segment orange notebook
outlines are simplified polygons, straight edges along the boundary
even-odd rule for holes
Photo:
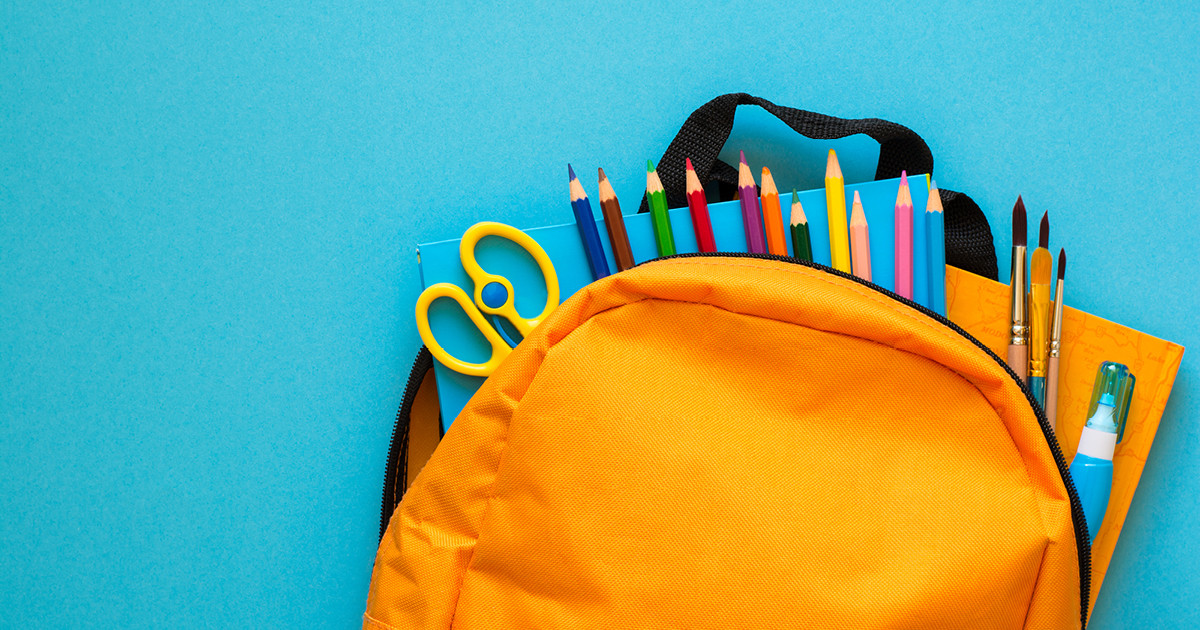
[[[1064,306],[1060,366],[1058,411],[1059,441],[1068,465],[1075,454],[1080,433],[1085,422],[1096,370],[1103,361],[1116,361],[1128,366],[1137,379],[1123,439],[1118,445],[1114,457],[1114,477],[1107,511],[1092,548],[1093,577],[1090,601],[1095,602],[1149,453],[1184,351],[1183,347],[1069,307]],[[947,266],[947,316],[1002,358],[1006,355],[1009,308],[1009,286]]]

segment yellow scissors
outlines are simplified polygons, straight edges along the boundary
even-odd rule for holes
[[[461,374],[486,377],[491,374],[516,344],[501,327],[499,318],[505,318],[523,338],[559,305],[559,286],[555,269],[543,248],[527,234],[511,226],[495,222],[480,222],[469,228],[464,234],[460,244],[460,259],[467,274],[474,282],[474,302],[470,300],[463,289],[454,284],[442,283],[431,285],[422,292],[416,303],[416,314],[418,333],[434,357],[447,367]],[[543,274],[547,290],[547,299],[543,311],[534,318],[523,318],[516,312],[512,284],[507,278],[484,271],[475,259],[475,249],[479,241],[486,236],[497,236],[517,244],[532,256]],[[472,363],[458,359],[445,350],[435,339],[429,324],[429,308],[433,301],[443,297],[452,298],[458,303],[492,347],[491,359],[483,363]],[[492,318],[492,324],[485,319],[484,313]]]

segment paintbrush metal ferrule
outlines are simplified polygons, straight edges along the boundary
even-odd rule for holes
[[[1011,324],[1009,345],[1015,345],[1022,346],[1027,345],[1028,331],[1026,312],[1026,246],[1013,246],[1010,281],[1011,297],[1010,319]]]

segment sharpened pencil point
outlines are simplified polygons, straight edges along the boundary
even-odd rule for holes
[[[906,170],[902,170],[900,186],[907,187],[909,186],[907,176]]]
[[[1066,264],[1067,264],[1065,253],[1065,249],[1060,249],[1058,260],[1058,266],[1057,277],[1060,282],[1064,279],[1065,275]]]
[[[740,163],[745,164],[747,163],[745,155],[744,150],[740,150],[742,151],[739,151],[740,157]]]
[[[607,181],[607,178],[605,173],[602,168],[598,168],[598,176],[600,181]]]
[[[827,160],[827,168],[825,176],[826,179],[839,179],[843,177],[842,171],[835,151],[830,149]]]
[[[692,163],[689,156],[689,158],[685,158],[686,165],[686,169],[689,170],[694,170]]]
[[[571,165],[572,164],[568,164],[568,166],[569,178],[573,180],[574,179],[576,178],[575,174]]]
[[[1026,210],[1021,196],[1019,195],[1014,207],[1012,223],[1013,235],[1012,239],[1014,247],[1026,247],[1027,241]]]
[[[652,161],[648,159],[647,164],[647,172],[650,173],[655,171],[655,169],[654,165]]]
[[[1049,232],[1048,211],[1042,217],[1039,229],[1039,247],[1044,248],[1048,248]]]

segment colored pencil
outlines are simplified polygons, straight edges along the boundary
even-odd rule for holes
[[[698,246],[700,252],[716,252],[716,246],[703,187],[693,168],[690,158],[686,158],[686,195]]]
[[[652,162],[648,160],[647,169],[647,184],[646,195],[656,244],[660,256],[674,255],[676,251],[665,192]]]
[[[872,280],[870,250],[869,229],[858,191],[854,192],[852,211],[849,227],[849,235],[851,246],[851,256],[854,275],[868,281]]]
[[[1028,379],[1028,328],[1026,322],[1026,248],[1027,241],[1026,226],[1026,211],[1020,195],[1014,205],[1012,222],[1013,236],[1010,283],[1010,337],[1007,352],[1007,361],[1010,368],[1024,383]]]
[[[944,212],[936,182],[931,182],[926,211],[926,228],[927,236],[930,304],[929,308],[942,316],[946,316],[946,290]],[[910,211],[908,215],[911,221],[911,197],[908,202]],[[908,260],[911,264],[911,255]]]
[[[836,269],[847,273],[851,273],[851,260],[847,228],[844,178],[834,150],[830,149],[828,156],[825,186],[830,240],[831,258],[831,266]]]
[[[746,161],[744,150],[740,154],[738,193],[740,205],[742,212],[747,244],[747,251],[751,253],[766,253],[762,227],[758,193],[752,174]]]
[[[1061,350],[1064,284],[1066,264],[1065,250],[1061,249],[1058,258],[1057,280],[1054,293],[1055,297],[1051,327],[1045,387],[1046,392],[1044,409],[1051,427],[1057,431],[1056,423],[1057,409],[1059,364]]]
[[[599,184],[599,198],[603,216],[618,271],[622,271],[633,267],[635,263],[630,246],[622,213],[615,193],[602,168],[598,170]]]
[[[597,280],[606,277],[610,273],[607,260],[601,243],[594,216],[587,196],[572,167],[568,164],[570,183],[569,183],[571,203],[584,247],[593,279]]]
[[[793,189],[792,195],[790,223],[793,246],[794,257],[800,260],[811,262],[812,258],[811,242],[808,221],[805,215],[801,204],[797,197],[797,191]]]
[[[767,250],[771,254],[783,256],[787,256],[787,246],[778,191],[768,168],[764,167],[762,171],[761,182],[761,206],[766,237]]]
[[[895,292],[900,295],[911,300],[913,296],[913,204],[906,171],[902,171],[901,180],[895,206]],[[931,191],[930,199],[934,198]]]
[[[1045,406],[1045,387],[1046,365],[1049,347],[1050,307],[1050,290],[1053,258],[1048,249],[1049,225],[1047,212],[1043,217],[1040,225],[1038,246],[1031,255],[1030,274],[1030,291],[1028,304],[1030,325],[1029,360],[1029,388],[1038,403]]]

